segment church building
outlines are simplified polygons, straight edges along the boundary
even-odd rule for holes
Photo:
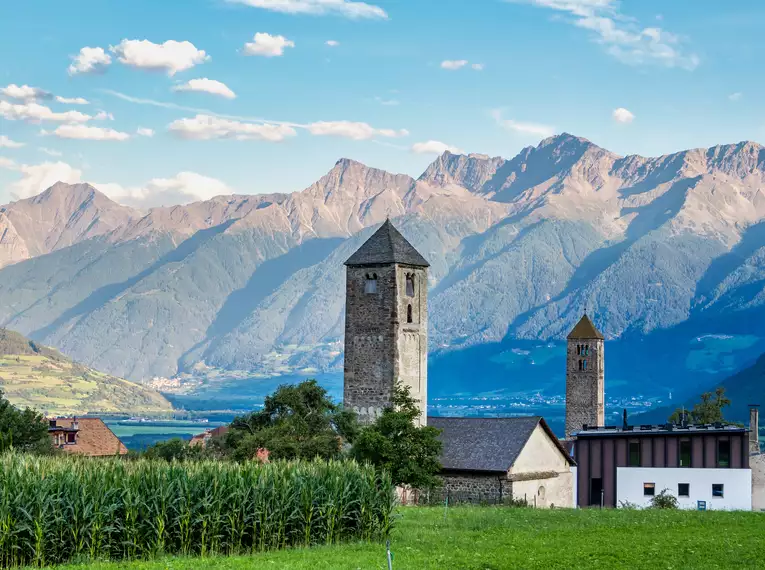
[[[573,507],[573,460],[542,418],[537,416],[504,418],[469,418],[427,417],[427,324],[428,262],[388,220],[346,261],[346,302],[344,388],[344,405],[357,413],[362,423],[372,422],[391,401],[394,386],[399,382],[409,386],[411,393],[419,402],[421,411],[420,422],[440,429],[443,448],[441,460],[444,491],[456,497],[471,497],[489,500],[523,500],[539,507]]]

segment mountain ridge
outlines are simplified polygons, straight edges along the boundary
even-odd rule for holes
[[[484,347],[497,347],[488,375],[496,387],[506,385],[506,374],[530,374],[533,380],[513,379],[509,383],[559,386],[562,378],[556,371],[550,382],[538,380],[539,360],[523,354],[528,342],[558,343],[580,317],[583,306],[603,316],[601,331],[617,346],[633,337],[642,343],[675,342],[672,364],[647,383],[655,393],[670,388],[686,359],[694,364],[683,383],[692,384],[733,371],[765,345],[765,330],[750,319],[765,307],[765,148],[751,141],[683,151],[659,157],[620,156],[579,137],[565,133],[525,148],[513,158],[443,153],[417,178],[376,169],[350,159],[341,159],[320,179],[301,191],[285,194],[222,196],[188,205],[151,209],[116,227],[101,219],[98,233],[80,232],[72,244],[0,267],[0,320],[89,364],[135,380],[148,381],[154,376],[203,375],[211,368],[258,378],[287,374],[338,373],[342,359],[343,262],[388,216],[431,264],[430,339],[434,363]],[[704,361],[693,339],[719,329],[731,332],[741,346]],[[0,208],[0,224],[12,207]],[[457,378],[445,384],[459,387],[463,381]],[[626,349],[618,363],[632,358]]]

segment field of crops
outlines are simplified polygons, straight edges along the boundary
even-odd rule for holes
[[[375,474],[374,469],[349,462],[249,464],[214,462],[175,464],[148,461],[96,460],[70,457],[42,458],[10,453],[0,457],[0,567],[55,565],[69,561],[150,558],[165,555],[197,556],[232,555],[301,546],[381,539],[391,530],[394,503],[390,480]]]
[[[391,535],[392,567],[396,570],[761,570],[765,567],[765,513],[708,511],[634,510],[583,510],[488,507],[405,507],[398,510],[396,525]],[[176,557],[147,562],[90,564],[55,570],[376,570],[387,569],[385,544],[362,541],[337,545],[272,551],[251,556],[191,558]]]

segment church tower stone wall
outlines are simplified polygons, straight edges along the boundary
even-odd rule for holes
[[[394,387],[398,381],[409,386],[413,397],[419,401],[421,410],[420,423],[425,425],[427,414],[427,262],[387,220],[381,227],[346,263],[346,300],[344,390],[344,405],[357,413],[362,424],[372,422],[391,401]]]
[[[569,438],[574,431],[581,430],[583,426],[603,426],[605,422],[604,411],[604,337],[595,327],[586,313],[567,337],[566,395],[565,437]]]

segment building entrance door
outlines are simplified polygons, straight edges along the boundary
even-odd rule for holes
[[[602,478],[591,478],[590,485],[590,495],[589,506],[601,506],[602,493],[603,487],[602,482]]]

